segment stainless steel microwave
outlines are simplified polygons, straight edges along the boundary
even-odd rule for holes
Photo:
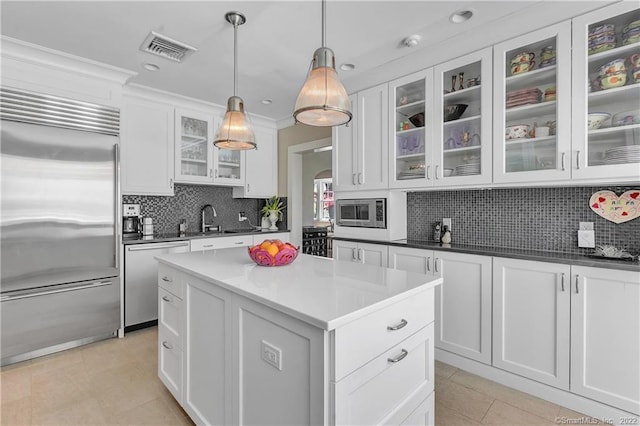
[[[337,209],[336,216],[337,214],[336,222],[338,226],[353,227],[378,228],[387,228],[386,213],[386,198],[376,198],[374,199],[338,199],[336,202]]]

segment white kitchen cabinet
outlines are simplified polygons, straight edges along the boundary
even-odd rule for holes
[[[362,91],[350,96],[353,113],[353,119],[349,126],[339,126],[333,130],[334,161],[333,165],[334,175],[333,191],[377,189],[388,189],[388,87],[386,83]]]
[[[573,179],[593,179],[613,181],[638,181],[640,177],[640,120],[637,115],[640,96],[640,80],[634,81],[629,58],[640,51],[640,41],[633,43],[626,43],[623,37],[623,31],[626,25],[640,19],[640,9],[637,2],[620,2],[573,19],[573,88],[572,92],[573,104],[572,128],[574,155],[571,162]],[[599,68],[616,59],[626,59],[626,82],[619,87],[603,89],[598,83]],[[602,35],[595,37],[607,37],[598,29],[605,25],[613,25],[616,34],[614,45],[589,48],[590,34],[595,31]],[[588,125],[588,113],[604,112],[611,115],[600,128],[590,129]]]
[[[121,188],[123,194],[152,195],[174,195],[174,114],[173,107],[167,104],[127,95],[123,99],[121,145]]]
[[[200,238],[191,240],[191,251],[201,251],[226,248],[235,247],[249,246],[253,244],[254,239],[254,235],[239,235],[233,236],[223,237]]]
[[[640,273],[608,269],[572,266],[571,271],[571,392],[617,407],[640,416]]]
[[[271,240],[278,239],[285,243],[290,241],[290,232],[281,232],[275,233],[261,234],[257,234],[253,235],[253,245],[258,244],[266,240]]]
[[[538,182],[571,179],[571,22],[567,21],[505,41],[494,46],[494,69],[493,134],[495,140],[493,162],[493,183]],[[511,59],[520,55],[532,57],[535,64],[529,71],[512,74]],[[506,127],[514,125],[529,125],[529,131],[522,137],[506,139]],[[541,66],[541,52],[545,47],[556,53],[555,64],[547,61],[548,66]],[[549,135],[534,134],[532,130],[536,127],[549,127]]]
[[[491,257],[402,247],[389,246],[389,267],[443,278],[443,284],[436,289],[435,331],[434,346],[487,364],[491,364]]]
[[[183,314],[182,299],[176,294],[171,293],[164,288],[160,287],[158,291],[158,339],[159,343],[158,348],[158,376],[177,401],[182,403],[182,358],[183,354],[182,347],[182,337],[181,332],[182,328]]]
[[[493,262],[493,365],[497,367],[564,390],[569,390],[569,343],[570,265],[494,257]]]
[[[493,143],[492,128],[492,48],[487,48],[438,65],[434,69],[434,91],[437,101],[434,108],[434,133],[431,146],[433,151],[433,186],[451,186],[487,184],[492,182],[492,147]],[[444,112],[449,108],[454,108],[460,105],[468,105],[459,118],[453,118]]]
[[[277,193],[277,173],[278,169],[277,152],[277,129],[258,126],[254,126],[255,137],[257,144],[257,150],[245,150],[245,180],[243,186],[233,188],[233,196],[245,198],[269,198]]]
[[[388,265],[388,247],[383,244],[376,244],[338,240],[333,240],[333,255],[334,259],[339,260],[355,262],[359,263],[387,267]]]
[[[213,157],[211,153],[213,136],[213,115],[203,112],[175,109],[175,181],[181,183],[212,183]]]

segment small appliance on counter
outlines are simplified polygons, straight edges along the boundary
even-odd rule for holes
[[[133,238],[137,238],[141,235],[142,231],[142,219],[140,216],[140,204],[123,204],[123,239]]]
[[[154,233],[153,220],[151,217],[144,217],[142,220],[142,234],[145,236],[153,235]]]

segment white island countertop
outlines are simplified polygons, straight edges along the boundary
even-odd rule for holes
[[[443,278],[381,267],[300,254],[292,264],[278,267],[265,267],[256,265],[249,257],[246,247],[162,255],[155,257],[158,261],[218,286],[266,305],[324,330],[332,330],[374,311],[441,284]]]

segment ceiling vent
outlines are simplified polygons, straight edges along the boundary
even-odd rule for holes
[[[140,50],[177,62],[183,62],[181,61],[198,49],[188,45],[152,31],[151,31],[141,46]]]

